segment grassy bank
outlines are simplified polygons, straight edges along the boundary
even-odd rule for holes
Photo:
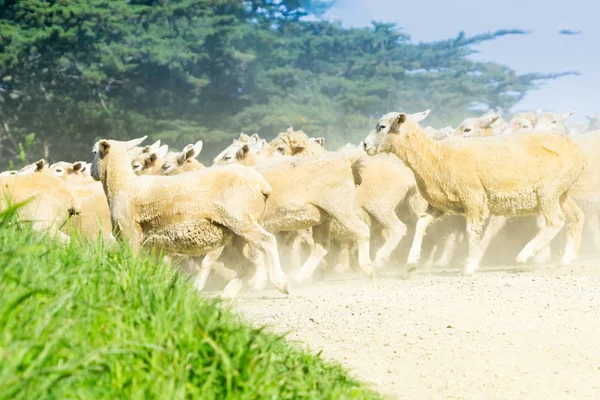
[[[124,247],[110,254],[99,245],[72,245],[62,248],[40,235],[6,224],[5,215],[0,215],[0,398],[5,399],[183,399],[218,399],[377,398],[348,376],[342,368],[291,346],[280,337],[252,328],[235,315],[196,295],[185,280],[167,268],[136,258]]]

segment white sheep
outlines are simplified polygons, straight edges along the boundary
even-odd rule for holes
[[[555,237],[567,220],[569,228],[567,245],[562,262],[568,264],[576,258],[582,225],[579,215],[581,211],[568,195],[568,191],[584,170],[587,158],[580,148],[567,137],[549,133],[536,133],[461,140],[436,141],[428,137],[416,123],[408,120],[405,113],[389,113],[380,119],[363,144],[370,156],[380,151],[394,153],[414,172],[420,192],[429,204],[427,210],[417,223],[415,235],[408,259],[409,270],[415,269],[420,257],[422,240],[428,225],[445,214],[464,214],[467,221],[467,233],[469,241],[469,254],[464,271],[466,275],[473,274],[478,267],[480,258],[478,243],[484,222],[489,215],[516,215],[541,214],[546,222],[536,237],[527,244],[517,257],[517,262],[524,263],[534,256]]]
[[[167,175],[174,175],[182,173],[200,170],[205,167],[196,159],[202,150],[203,145],[203,141],[199,141],[194,144],[187,144],[181,152],[170,152],[164,157],[164,161],[158,174]]]
[[[11,204],[22,204],[17,213],[17,220],[23,222],[31,222],[33,230],[47,233],[64,243],[69,243],[70,237],[59,230],[68,222],[69,217],[80,213],[80,204],[69,187],[61,180],[48,174],[38,173],[26,173],[0,177],[0,210],[4,210]]]
[[[131,160],[128,150],[142,142],[138,139],[128,142],[101,140],[94,145],[95,156],[91,170],[93,178],[102,182],[108,201],[114,230],[128,241],[135,252],[141,247],[164,250],[168,254],[195,256],[206,254],[199,276],[207,275],[211,265],[234,236],[246,242],[262,256],[267,265],[271,283],[279,290],[285,293],[289,291],[288,281],[280,266],[275,237],[264,229],[259,223],[271,196],[271,186],[252,168],[236,165],[208,169],[172,176],[136,176],[131,167]],[[236,278],[229,283],[222,293],[222,297],[234,297],[240,291],[242,282]]]

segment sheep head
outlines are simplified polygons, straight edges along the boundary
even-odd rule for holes
[[[289,127],[286,132],[282,132],[270,143],[266,152],[268,156],[308,156],[320,154],[324,151],[324,138],[309,138],[303,130],[294,131],[292,127]]]
[[[548,130],[559,133],[564,134],[566,131],[564,121],[570,117],[574,112],[558,113],[549,112],[545,112],[540,109],[536,112],[537,122],[535,126],[536,130]]]
[[[537,117],[535,113],[529,112],[516,113],[509,123],[506,128],[502,133],[512,133],[522,131],[532,131],[537,123]]]
[[[124,142],[123,141],[109,140],[103,139],[95,143],[93,147],[94,158],[90,172],[94,180],[99,181],[106,176],[109,162],[114,159],[114,165],[110,168],[120,168],[120,172],[124,173],[131,172],[131,158],[129,151],[143,142],[148,137],[143,135],[143,137]]]
[[[133,170],[136,175],[149,174],[155,174],[162,166],[165,158],[168,152],[168,145],[157,146],[156,143],[151,146],[147,146],[143,152],[133,159],[131,165]],[[159,141],[157,145],[161,145]]]
[[[17,174],[22,175],[39,172],[43,173],[47,173],[49,171],[48,166],[50,164],[43,159],[41,159],[20,169]]]
[[[49,168],[50,172],[57,177],[62,179],[66,181],[72,178],[84,178],[88,176],[84,172],[88,167],[86,162],[82,161],[79,161],[74,163],[63,162],[59,162],[52,164]]]
[[[467,118],[455,129],[451,136],[460,137],[479,137],[492,136],[496,133],[492,129],[492,125],[499,120],[500,116],[495,114],[486,114],[477,118]]]
[[[213,161],[213,165],[224,165],[236,162],[247,165],[251,162],[248,158],[250,155],[255,156],[260,152],[261,152],[266,145],[266,141],[264,139],[260,139],[257,134],[250,136],[245,135],[244,140],[240,140],[234,139],[233,143],[218,155]]]
[[[198,170],[205,167],[196,159],[202,149],[203,145],[203,141],[199,141],[194,144],[189,144],[180,152],[169,152],[165,157],[165,159],[161,169],[161,174],[166,175],[171,175],[185,172]]]
[[[374,155],[380,152],[390,152],[391,148],[389,146],[389,137],[393,135],[396,136],[400,136],[400,127],[408,121],[408,117],[406,113],[391,112],[379,119],[374,130],[372,130],[363,143],[363,146],[368,155]]]

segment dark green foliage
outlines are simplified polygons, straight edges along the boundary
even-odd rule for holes
[[[17,155],[26,135],[34,132],[37,139],[30,159],[43,156],[56,160],[90,159],[90,147],[99,137],[122,138],[145,135],[181,146],[199,139],[205,140],[205,153],[213,153],[241,131],[255,131],[268,138],[292,125],[314,136],[325,136],[332,146],[363,139],[375,117],[392,110],[419,111],[431,107],[431,125],[455,124],[473,112],[471,107],[478,105],[508,110],[538,83],[561,75],[518,74],[503,65],[471,61],[474,45],[506,35],[527,33],[519,30],[505,30],[468,37],[462,31],[456,38],[432,43],[410,43],[409,36],[392,24],[375,23],[369,28],[346,29],[330,22],[302,20],[307,13],[322,14],[333,2],[312,0],[253,0],[244,2],[233,0],[24,0],[14,1],[0,0],[0,164]]]
[[[60,246],[44,237],[9,223],[14,216],[14,210],[0,214],[0,399],[315,399],[375,399],[380,397],[349,377],[340,367],[291,346],[282,338],[251,327],[234,314],[199,296],[184,279],[167,267],[134,257],[124,246],[109,254],[101,244]]]

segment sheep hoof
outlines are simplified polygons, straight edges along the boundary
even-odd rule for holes
[[[574,260],[575,262],[575,258],[569,257],[563,257],[560,261],[560,265],[563,266],[569,266]]]
[[[281,292],[287,295],[290,295],[290,285],[286,278],[286,280],[281,284],[278,284],[274,286]]]
[[[368,264],[366,265],[362,265],[361,268],[362,270],[369,279],[372,280],[374,279],[376,273],[374,268],[373,268],[372,264]]]
[[[410,274],[416,272],[417,268],[417,264],[415,263],[408,263],[406,269],[407,274]]]
[[[237,278],[229,282],[223,290],[219,293],[218,297],[222,299],[231,300],[237,297],[237,296],[241,291],[243,287],[243,283],[241,279]]]
[[[478,268],[479,266],[479,262],[478,264],[477,260],[468,260],[465,266],[464,271],[464,275],[467,276],[472,276]]]

